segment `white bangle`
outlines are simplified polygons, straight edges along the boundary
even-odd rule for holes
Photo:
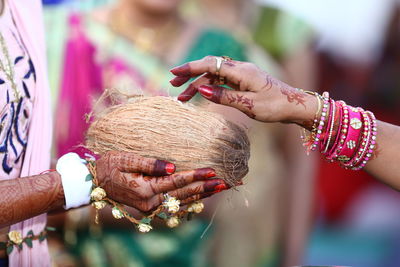
[[[86,177],[90,173],[86,165],[86,161],[82,159],[75,153],[69,153],[62,156],[58,161],[56,167],[57,172],[60,174],[65,198],[65,209],[76,208],[90,203],[90,194],[92,186],[92,181],[86,181]]]

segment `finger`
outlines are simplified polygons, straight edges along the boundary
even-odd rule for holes
[[[175,165],[169,162],[161,160],[150,158],[146,158],[138,155],[134,153],[124,152],[119,152],[113,151],[107,153],[109,157],[110,163],[114,165],[122,172],[141,173],[153,176],[162,176],[169,175],[175,172]]]
[[[192,196],[186,199],[180,201],[182,206],[190,204],[196,201],[210,197],[217,193],[211,192],[206,192],[208,193],[203,193],[195,195]]]
[[[213,84],[214,80],[214,76],[207,73],[206,73],[196,79],[196,80],[189,84],[189,86],[178,96],[178,100],[179,100],[183,102],[189,101],[192,97],[194,97],[197,92],[198,86],[204,84]]]
[[[253,64],[230,60],[224,60],[219,71],[219,76],[226,78],[227,82],[243,87],[243,90],[246,90],[248,86],[246,84],[242,86],[240,82],[246,80],[250,79],[247,76],[251,77],[252,75],[254,76],[256,70]],[[208,73],[212,75],[217,75],[217,64],[216,57],[212,56],[208,56],[200,60],[190,62],[172,69],[171,71],[174,75],[179,76],[189,76],[194,77]]]
[[[204,181],[200,181],[192,183],[191,184],[181,188],[171,191],[168,192],[169,195],[176,198],[180,200],[186,199],[192,196],[203,193],[216,193],[230,188],[230,186],[226,184],[224,180],[220,179],[211,179],[213,180]]]
[[[154,194],[164,193],[170,191],[186,186],[194,182],[208,179],[216,176],[216,172],[211,168],[203,168],[190,171],[185,171],[176,173],[172,175],[161,177],[149,179],[148,180],[152,189]]]
[[[180,200],[186,199],[191,197],[195,195],[206,193],[215,193],[220,192],[231,187],[225,183],[225,181],[221,179],[213,179],[206,181],[198,181],[184,187],[171,191],[167,192],[169,196],[174,197]],[[165,201],[164,193],[160,193],[149,200],[150,207],[156,207],[163,203],[164,199]]]
[[[198,92],[198,88],[203,85],[205,85],[214,84],[214,83],[217,78],[216,76],[208,73],[205,74],[199,77],[189,84],[189,86],[178,96],[178,100],[182,101],[183,102],[189,101]],[[240,88],[238,85],[228,82],[226,84],[235,90],[240,90]]]
[[[216,56],[207,56],[199,60],[192,61],[176,67],[175,67],[169,71],[176,76],[188,76],[195,77],[203,74],[206,73],[216,74],[217,68],[217,61]],[[241,64],[242,62],[231,60],[227,61],[224,61],[222,65],[230,66],[231,67]],[[222,66],[221,65],[221,67],[220,72],[222,68]]]
[[[171,81],[170,79],[170,84],[174,86],[174,87],[178,87],[182,85],[188,81],[193,77],[190,76],[176,76],[178,77],[174,77]]]
[[[232,90],[227,89],[221,86],[209,85],[202,85],[197,89],[203,97],[213,102],[233,107],[240,110],[245,113],[250,117],[254,117],[253,113],[254,103],[254,93],[250,92],[240,92]]]
[[[202,193],[194,195],[186,199],[180,201],[180,203],[182,206],[193,203],[193,202],[210,197],[211,196],[222,191],[227,190],[225,189],[220,188],[212,192],[210,192]],[[243,185],[243,182],[241,181],[237,183],[236,182],[235,187]]]

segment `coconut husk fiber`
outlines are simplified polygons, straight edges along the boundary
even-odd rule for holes
[[[178,171],[209,167],[214,168],[218,177],[233,185],[242,179],[248,172],[248,161],[250,154],[250,144],[245,130],[240,126],[226,120],[219,114],[207,111],[201,107],[181,102],[170,97],[147,97],[142,96],[132,98],[126,103],[114,105],[108,108],[94,119],[87,132],[85,146],[98,155],[112,150],[132,152],[145,157],[150,157],[173,162],[176,166]]]

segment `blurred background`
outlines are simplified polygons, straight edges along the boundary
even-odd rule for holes
[[[378,118],[400,125],[400,8],[398,0],[306,1],[272,0],[44,0],[48,48],[48,61],[55,119],[54,158],[72,150],[79,150],[87,125],[83,118],[92,108],[92,103],[107,88],[115,88],[130,93],[177,96],[182,89],[173,88],[167,83],[172,77],[168,70],[173,66],[209,55],[226,55],[238,60],[250,61],[295,87],[322,92],[328,90],[334,99],[341,99],[354,106],[362,106],[374,112]],[[337,265],[371,267],[400,266],[400,194],[376,181],[364,172],[346,171],[333,164],[327,164],[316,155],[306,156],[301,144],[299,127],[284,125],[269,125],[253,122],[241,114],[226,108],[217,107],[210,104],[211,108],[248,127],[252,146],[249,174],[241,190],[221,194],[206,203],[207,213],[173,230],[157,226],[157,231],[140,236],[131,225],[116,221],[103,214],[101,226],[93,223],[93,209],[81,209],[50,217],[50,224],[60,229],[49,240],[54,266],[264,266]]]

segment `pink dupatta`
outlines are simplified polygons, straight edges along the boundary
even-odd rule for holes
[[[33,103],[32,119],[29,130],[29,134],[25,156],[21,172],[21,177],[36,175],[48,169],[50,165],[51,141],[51,135],[52,127],[50,103],[50,92],[48,83],[43,19],[41,0],[35,0],[26,1],[22,0],[10,0],[6,2],[9,5],[20,33],[36,69],[37,76],[36,87],[31,91],[34,98]],[[10,266],[50,266],[50,259],[46,240],[41,243],[37,240],[33,242],[33,248],[30,248],[25,245],[21,251],[14,249],[9,258],[9,262]],[[29,231],[33,230],[34,234],[39,234],[46,227],[46,213],[16,224],[11,226],[11,230],[21,231],[23,236],[26,236]]]

